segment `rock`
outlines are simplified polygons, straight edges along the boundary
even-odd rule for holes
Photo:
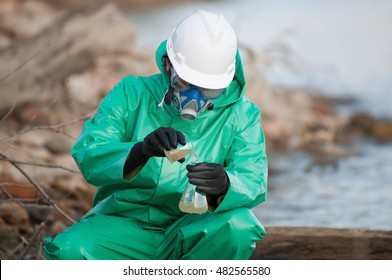
[[[60,12],[59,10],[55,9],[50,5],[41,1],[30,1],[8,0],[2,0],[0,3],[0,33],[6,34],[9,39],[18,40],[32,36],[36,34],[48,26],[59,16]]]
[[[0,216],[0,249],[1,247],[0,254],[0,259],[3,260],[8,258],[7,251],[16,247],[21,241],[21,235],[17,226],[13,225],[8,225]]]
[[[340,128],[344,126],[346,122],[345,118],[338,116],[333,108],[333,103],[324,98],[312,96],[308,92],[301,90],[292,90],[278,91],[274,90],[270,95],[270,97],[259,100],[263,103],[257,104],[262,110],[262,123],[267,141],[268,148],[274,150],[299,150],[309,152],[319,152],[326,153],[330,150],[329,146],[336,145],[336,136]],[[249,96],[256,95],[250,91]]]
[[[30,225],[28,214],[26,210],[20,205],[15,202],[9,201],[3,201],[0,205],[0,218],[2,218],[8,225],[12,225],[17,227],[17,228],[23,232],[25,232],[29,229]]]
[[[342,132],[343,135],[340,137],[351,138],[361,136],[372,138],[384,142],[388,142],[392,141],[392,121],[385,119],[378,119],[365,112],[360,112],[351,116],[346,126]]]
[[[75,161],[71,155],[69,149],[68,151],[62,154],[56,155],[53,159],[53,164],[75,171],[74,174],[74,175],[78,176],[80,172],[78,167]],[[67,174],[71,176],[72,174],[69,173],[69,171],[66,171],[62,174],[63,176]],[[60,177],[62,176],[57,176]],[[76,175],[75,173],[76,171]]]
[[[29,149],[38,149],[44,147],[44,146],[50,137],[51,136],[51,132],[47,130],[34,130],[22,134],[15,138],[14,142],[13,140],[14,145],[19,145]]]
[[[37,189],[33,186],[29,184],[26,184],[26,182],[15,181],[13,178],[5,177],[0,176],[0,180],[2,187],[0,190],[0,195],[4,191],[13,198],[20,199],[35,199],[37,196]]]
[[[99,101],[101,97],[100,95],[101,91],[100,81],[96,74],[92,72],[83,72],[85,73],[71,75],[68,80],[67,86],[69,95],[71,99],[85,106],[87,105],[91,105],[95,107]]]
[[[168,5],[176,3],[183,3],[187,1],[190,2],[189,0],[151,0],[147,1],[143,0],[94,0],[94,4],[110,3],[114,3],[124,9],[141,10],[148,9],[152,9],[161,6]],[[78,0],[45,0],[43,1],[48,2],[53,6],[64,9],[75,8],[80,7],[82,2]]]
[[[288,144],[288,139],[292,135],[288,135],[290,130],[289,124],[285,122],[280,118],[275,116],[269,117],[270,116],[265,116],[262,121],[264,133],[267,140],[266,140],[268,151],[269,149],[278,150],[283,150],[287,148]]]
[[[96,188],[88,184],[84,179],[80,173],[78,176],[66,176],[60,177],[56,177],[53,183],[52,188],[66,195],[79,200],[91,202],[93,198]]]
[[[371,131],[373,137],[378,140],[380,141],[387,142],[391,142],[392,140],[392,121],[390,120],[377,120],[374,124]]]
[[[67,229],[68,227],[64,222],[57,220],[55,221],[54,221],[50,228],[50,232],[49,236],[55,236],[61,233]]]
[[[350,129],[354,129],[358,130],[366,135],[370,135],[371,133],[372,128],[375,122],[375,119],[370,114],[362,112],[355,114],[351,116],[349,121],[348,126]]]
[[[60,202],[59,206],[63,208],[64,209],[72,209],[77,212],[80,213],[85,213],[91,209],[91,204],[90,202],[79,199],[65,199]]]
[[[108,4],[104,6],[95,5],[82,9],[67,12],[43,31],[27,40],[16,43],[0,52],[0,79],[4,78],[0,84],[0,91],[9,93],[6,95],[2,95],[0,100],[1,108],[10,108],[14,103],[18,104],[35,102],[39,104],[52,104],[52,112],[55,105],[65,105],[67,95],[65,94],[64,86],[70,76],[76,73],[82,73],[94,67],[96,58],[109,53],[113,54],[117,53],[126,54],[131,49],[134,41],[135,31],[119,10],[113,5]],[[12,72],[15,68],[19,71]]]
[[[56,155],[60,155],[65,154],[69,155],[72,147],[75,141],[74,139],[69,139],[71,138],[67,137],[60,133],[55,133],[51,132],[53,133],[47,138],[46,139],[44,146],[51,154]]]
[[[11,45],[12,42],[10,38],[9,38],[3,34],[0,34],[0,49],[5,48]]]

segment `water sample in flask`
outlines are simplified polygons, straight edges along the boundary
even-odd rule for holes
[[[183,193],[179,203],[179,209],[184,212],[187,213],[200,214],[204,213],[208,210],[208,206],[207,201],[205,194],[200,193],[196,191],[196,186],[188,182],[186,187]]]
[[[207,200],[205,194],[200,193],[196,191],[196,186],[192,184],[188,181],[187,185],[184,191],[180,200],[179,205],[180,210],[186,213],[190,213],[199,214],[205,213],[208,209],[208,205]],[[165,155],[168,160],[172,163],[186,157],[191,154],[194,156],[195,160],[194,164],[199,163],[198,157],[194,151],[194,146],[192,142],[187,137],[185,146],[179,145],[176,149],[168,150],[164,150]]]
[[[179,209],[184,212],[187,213],[200,214],[205,213],[208,209],[208,205],[207,201],[206,196],[205,194],[197,192],[196,189],[196,185],[192,184],[188,181],[188,182],[180,200],[179,205]],[[198,159],[197,155],[193,152],[194,157],[196,158],[196,162],[194,164],[199,162]]]

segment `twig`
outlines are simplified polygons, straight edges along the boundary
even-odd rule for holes
[[[45,260],[45,258],[43,254],[42,255],[43,249],[43,242],[39,242],[39,248],[36,258],[38,260]]]
[[[62,169],[66,171],[68,171],[72,173],[81,173],[79,172],[81,171],[68,168],[58,165],[44,164],[40,163],[26,162],[20,161],[4,158],[0,158],[0,160],[11,162],[13,162],[17,164],[33,166],[40,167],[49,168],[53,168]]]
[[[20,183],[10,182],[4,181],[0,183],[0,186],[10,186],[23,187],[27,187],[32,185],[29,183]],[[2,160],[1,158],[0,160]]]
[[[0,121],[0,125],[11,115],[16,105],[16,102],[14,102],[10,109],[6,114]]]
[[[69,221],[73,223],[75,223],[75,220],[74,220],[59,207],[48,195],[43,189],[43,187],[41,186],[34,180],[17,164],[13,162],[7,156],[0,152],[0,155],[4,158],[8,159],[13,166],[20,172],[21,172],[24,177],[38,190],[51,205]]]
[[[17,199],[10,194],[4,187],[5,186],[4,184],[0,184],[0,188],[5,194],[8,198],[10,200],[4,199],[6,200],[0,199],[0,202],[4,201],[8,201],[11,200],[11,201],[16,203],[24,208],[30,208],[47,209],[51,209],[54,207],[50,205],[38,204],[36,203],[39,203],[40,199]]]
[[[20,202],[16,199],[5,189],[3,184],[0,184],[0,188],[6,195],[10,200],[22,206],[23,206],[21,202]]]
[[[63,133],[63,134],[68,136],[72,138],[74,138],[74,137],[67,134],[61,130],[60,129],[60,128],[79,122],[83,121],[87,119],[91,116],[91,113],[86,115],[79,118],[62,123],[61,124],[51,125],[37,126],[29,128],[26,128],[4,137],[0,138],[0,142],[17,136],[24,133],[31,131],[44,129],[48,129]]]
[[[7,74],[4,76],[0,78],[0,82],[1,82],[6,79],[10,76],[17,72],[19,70],[25,65],[29,62],[35,57],[45,50],[49,47],[51,43],[50,43],[44,48],[39,50],[23,62],[12,71]]]
[[[44,209],[52,209],[53,207],[49,205],[43,205],[28,203],[23,203],[22,207],[23,206],[25,208],[29,208]]]
[[[44,221],[42,222],[41,222],[38,228],[33,235],[30,241],[22,253],[20,259],[24,259],[24,258],[28,251],[32,246],[37,238],[44,228],[46,224],[46,222]]]
[[[23,246],[28,243],[26,241],[23,237],[22,239],[22,243],[21,241],[13,250],[8,253],[7,251],[7,259],[11,256],[17,255],[16,254],[21,248]]]

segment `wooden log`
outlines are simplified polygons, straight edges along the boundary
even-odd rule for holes
[[[304,227],[272,227],[266,228],[267,234],[263,240],[257,243],[257,247],[251,259],[256,260],[362,260],[385,259],[392,259],[392,231],[377,231],[365,230],[343,229],[311,228]]]

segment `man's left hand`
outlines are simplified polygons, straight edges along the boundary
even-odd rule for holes
[[[187,165],[186,167],[188,171],[187,177],[189,178],[189,182],[197,186],[196,191],[207,194],[207,195],[220,196],[226,194],[229,186],[229,179],[222,165],[213,163],[198,163],[194,165]]]

